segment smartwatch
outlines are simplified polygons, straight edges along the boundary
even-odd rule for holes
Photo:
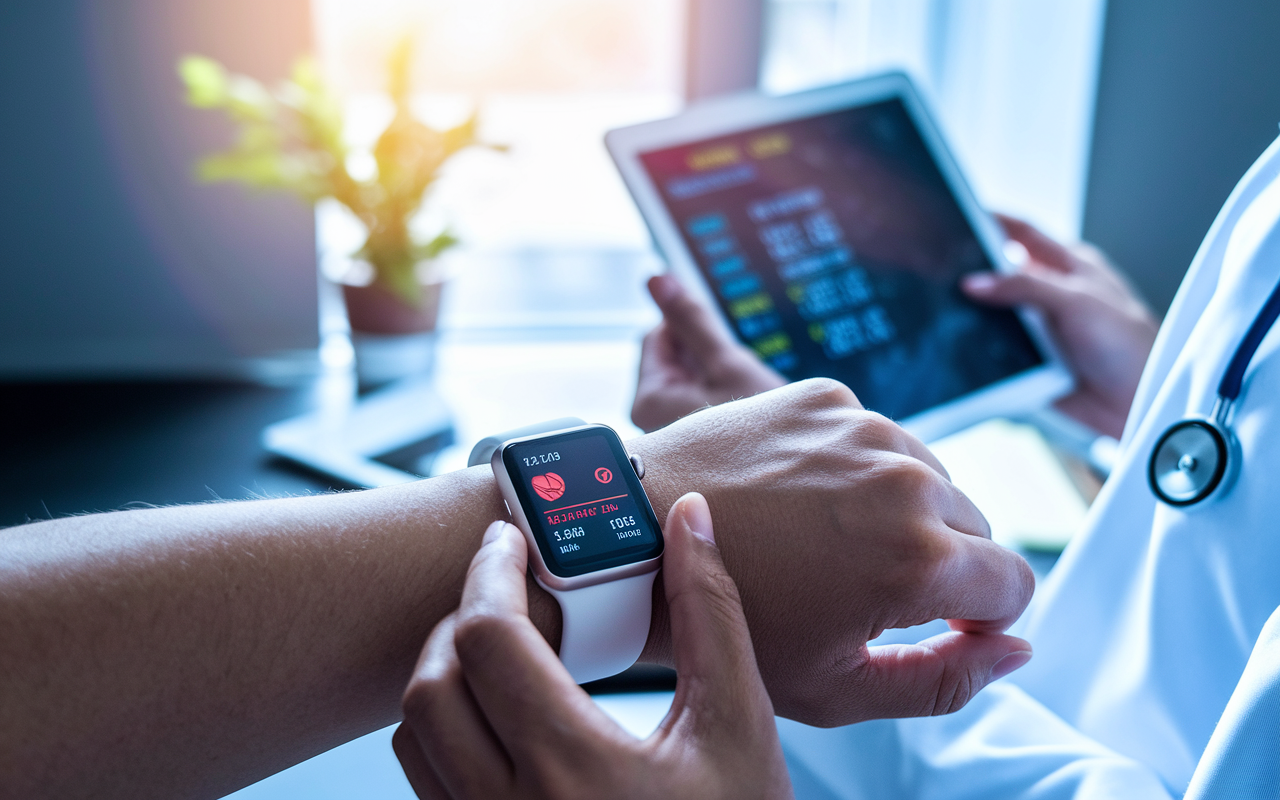
[[[489,461],[512,520],[529,542],[530,566],[536,581],[558,601],[564,617],[559,658],[578,684],[612,676],[632,666],[639,658],[650,629],[653,584],[660,567],[664,544],[663,534],[641,483],[645,468],[638,456],[630,456],[616,432],[604,425],[586,424],[575,418],[565,418],[488,437],[476,445],[469,460],[472,466]]]

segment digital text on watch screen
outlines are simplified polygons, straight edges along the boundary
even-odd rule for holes
[[[618,437],[607,429],[593,428],[507,446],[502,457],[546,564],[555,575],[569,577],[654,558],[662,552],[661,531]]]

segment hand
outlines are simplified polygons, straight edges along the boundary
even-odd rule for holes
[[[864,411],[846,386],[817,378],[702,411],[627,445],[647,463],[645,485],[658,513],[685,491],[696,490],[706,497],[716,521],[717,540],[724,562],[740,591],[762,677],[778,713],[813,725],[839,725],[874,718],[940,714],[957,710],[990,681],[1027,662],[1031,646],[1001,633],[1021,614],[1033,591],[1034,577],[1023,559],[990,541],[987,523],[922,444],[881,415]],[[885,629],[905,627],[940,618],[951,619],[954,631],[912,646],[865,646]],[[665,608],[658,603],[645,659],[670,664]]]
[[[674,276],[666,274],[650,278],[649,290],[665,319],[646,336],[643,343],[636,394],[632,409],[632,418],[636,425],[647,431],[655,430],[701,408],[752,395],[787,384],[784,377],[766,365],[750,350],[733,338],[711,311],[689,294]]]
[[[1062,245],[1022,220],[996,215],[1009,237],[1027,249],[1029,260],[1018,273],[1003,276],[985,272],[968,275],[961,285],[974,300],[1001,306],[1028,305],[1040,311],[1077,382],[1077,389],[1056,403],[1061,411],[1102,433],[1119,438],[1158,329],[1158,321],[1129,284],[1113,268],[1102,253],[1088,244]]]
[[[608,718],[574,682],[529,619],[525,579],[527,544],[517,529],[502,521],[491,525],[471,566],[459,610],[434,629],[404,697],[405,720],[393,737],[394,748],[416,793],[423,798],[558,798],[787,798],[792,794],[770,703],[759,676],[736,587],[725,571],[714,541],[710,513],[703,497],[692,493],[678,501],[667,518],[664,573],[678,683],[672,708],[656,732],[641,742]]]

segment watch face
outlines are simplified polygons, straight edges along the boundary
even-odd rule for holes
[[[556,576],[566,578],[656,558],[664,550],[660,527],[617,434],[601,425],[506,446],[501,457],[547,567]]]

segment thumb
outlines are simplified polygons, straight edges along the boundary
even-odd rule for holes
[[[982,303],[1000,306],[1029,305],[1051,316],[1056,316],[1068,311],[1075,298],[1075,294],[1060,276],[1040,270],[1025,270],[1011,274],[1002,274],[986,271],[971,273],[962,279],[961,287],[968,296]]]
[[[658,274],[649,279],[648,288],[655,302],[662,312],[669,332],[680,345],[700,363],[705,364],[716,358],[726,349],[734,346],[735,341],[712,311],[692,295],[672,274]]]
[[[986,685],[1025,665],[1032,656],[1032,648],[1026,640],[1004,634],[951,632],[927,639],[915,645],[889,645],[869,648],[869,659],[857,677],[857,692],[864,699],[869,718],[890,718],[949,714],[962,708]]]
[[[674,504],[666,521],[663,578],[669,611],[675,666],[678,674],[677,693],[669,721],[686,709],[714,721],[718,727],[727,725],[741,729],[745,718],[751,726],[766,716],[772,725],[773,710],[759,674],[748,629],[737,588],[725,568],[714,539],[710,512],[704,496],[689,492]]]

